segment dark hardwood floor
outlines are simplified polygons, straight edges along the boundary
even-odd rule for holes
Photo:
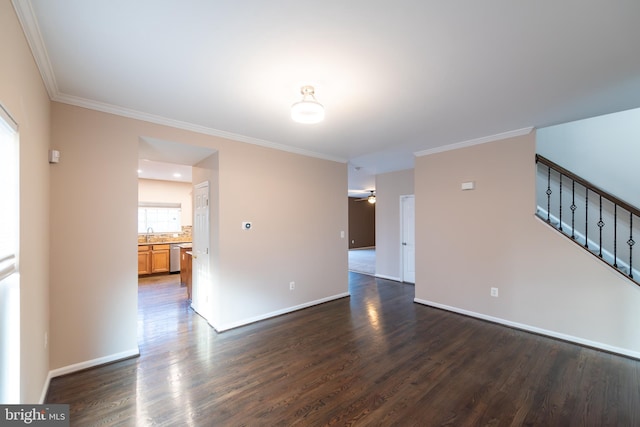
[[[139,288],[139,345],[142,356],[52,379],[47,403],[69,403],[72,426],[292,426],[353,425],[364,426],[411,425],[428,426],[640,426],[640,362],[412,303],[415,287],[350,272],[350,289],[353,296],[218,334],[188,308],[185,289],[180,287],[176,275],[143,279]]]

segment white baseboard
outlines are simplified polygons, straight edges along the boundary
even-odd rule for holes
[[[246,325],[259,321],[289,313],[327,302],[351,296],[349,292],[344,293],[338,294],[317,300],[279,310],[261,315],[222,325],[218,327],[210,324],[216,331],[221,332]]]
[[[50,382],[52,378],[52,373],[53,372],[49,371],[44,383],[39,402],[39,404],[44,404],[45,399],[49,388]]]
[[[378,278],[395,281],[400,282],[402,281],[400,277],[391,276],[380,274],[375,274],[375,277]]]
[[[640,360],[640,352],[632,351],[628,349],[611,346],[606,344],[548,330],[528,325],[478,313],[422,299],[414,298],[414,302],[425,305],[472,317],[533,333],[550,337],[609,352]]]
[[[59,368],[49,371],[48,375],[45,381],[44,387],[40,399],[40,403],[44,403],[51,379],[60,376],[79,371],[85,369],[134,357],[139,356],[140,352],[138,347],[126,351],[87,361]]]

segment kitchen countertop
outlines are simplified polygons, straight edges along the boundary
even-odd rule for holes
[[[138,246],[149,245],[173,244],[184,245],[191,245],[192,243],[193,242],[177,241],[163,241],[165,242],[159,241],[154,241],[152,242],[138,242]]]

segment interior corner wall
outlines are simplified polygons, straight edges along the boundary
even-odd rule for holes
[[[221,331],[311,305],[348,295],[348,213],[346,192],[347,186],[347,167],[345,163],[330,161],[236,142],[233,152],[220,150],[219,157],[219,259],[220,269],[218,282],[214,283],[221,302],[219,322],[213,326]],[[308,194],[311,188],[315,197],[296,198],[292,196]],[[241,224],[249,220],[253,225],[250,230],[244,230]],[[295,290],[290,290],[290,282],[295,282]]]
[[[49,329],[49,174],[51,167],[48,163],[50,120],[50,103],[47,93],[15,12],[10,1],[0,2],[0,50],[2,54],[2,65],[0,69],[0,102],[19,124],[20,187],[20,250],[19,255],[20,271],[20,403],[40,403],[49,371],[49,351],[44,345],[44,338]]]
[[[640,358],[640,335],[635,327],[640,321],[640,288],[535,217],[535,134],[528,135],[416,158],[415,169],[416,195],[416,301],[426,304],[514,326],[623,354]],[[476,181],[475,191],[461,191],[461,182]],[[490,287],[499,288],[499,297],[490,297]]]
[[[138,137],[134,129],[135,121],[64,104],[52,102],[52,145],[61,152],[61,161],[52,169],[51,180],[51,240],[51,367],[55,374],[59,374],[137,354],[137,266],[136,262],[137,230],[138,179],[137,175]]]
[[[414,169],[399,171],[376,175],[376,276],[400,281],[402,276],[401,245],[401,227],[400,196],[414,194]]]
[[[348,266],[347,241],[340,231],[347,231],[347,165],[342,163],[305,156],[54,102],[52,106],[52,144],[63,153],[61,161],[52,171],[51,192],[52,249],[51,260],[51,366],[58,372],[130,354],[137,349],[137,164],[139,137],[149,137],[216,150],[218,172],[213,173],[217,209],[212,227],[219,228],[211,262],[217,266],[211,285],[219,297],[218,327],[224,329],[348,294]],[[308,193],[310,188],[318,196],[303,205],[291,195]],[[242,230],[241,221],[253,221],[254,226],[250,232]],[[289,281],[296,281],[296,291],[289,291]]]

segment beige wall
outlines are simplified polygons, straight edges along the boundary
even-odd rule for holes
[[[20,239],[21,301],[20,305],[21,319],[20,331],[21,349],[21,401],[25,403],[36,403],[40,401],[49,369],[49,352],[44,346],[44,335],[49,329],[49,166],[47,158],[49,143],[49,99],[10,1],[1,1],[0,6],[0,91],[0,101],[19,124],[20,152]]]
[[[623,277],[535,217],[535,134],[417,158],[415,167],[416,195],[416,301],[500,322],[634,356],[640,358],[640,337],[635,326],[640,323],[640,288]],[[466,181],[476,181],[476,190],[462,192],[459,185]],[[490,287],[499,287],[499,298],[490,297]]]
[[[138,179],[138,201],[144,202],[181,203],[181,226],[192,226],[192,184],[185,182],[168,181],[145,179]]]
[[[231,150],[219,150],[219,229],[220,277],[214,285],[220,294],[219,316],[214,325],[217,329],[222,330],[308,304],[348,294],[348,213],[346,193],[347,185],[347,173],[346,164],[334,162],[243,144],[234,144]],[[242,221],[250,221],[254,224],[251,231],[242,230]],[[304,198],[305,204],[296,196],[309,194],[310,188],[314,196]],[[295,291],[288,290],[290,281],[295,281]]]
[[[221,330],[347,293],[347,239],[340,237],[340,231],[347,231],[346,164],[312,158],[61,104],[52,103],[53,143],[62,153],[63,159],[52,175],[52,266],[51,285],[52,347],[51,368],[78,367],[84,363],[134,353],[137,345],[136,324],[137,263],[136,258],[137,178],[136,174],[138,139],[143,136],[207,147],[217,151],[213,164],[218,170],[194,168],[194,183],[204,174],[211,178],[212,196],[218,205],[212,208],[212,239],[211,264],[216,267],[211,285],[216,305],[209,322]],[[312,188],[316,197],[304,206],[295,200],[296,195],[307,193]],[[241,221],[253,221],[255,227],[249,232],[241,230]],[[296,281],[296,291],[289,291],[289,281]],[[88,244],[97,244],[96,251],[86,250]],[[100,227],[98,242],[94,240],[96,227]]]
[[[394,280],[401,280],[402,276],[401,251],[401,239],[400,196],[414,194],[414,169],[399,171],[376,175],[376,275]]]
[[[51,367],[56,375],[62,373],[59,369],[83,363],[78,368],[137,353],[136,315],[137,305],[137,268],[135,263],[137,239],[137,163],[138,143],[134,121],[52,102],[52,143],[61,153],[61,162],[52,169],[51,180],[51,348]]]

